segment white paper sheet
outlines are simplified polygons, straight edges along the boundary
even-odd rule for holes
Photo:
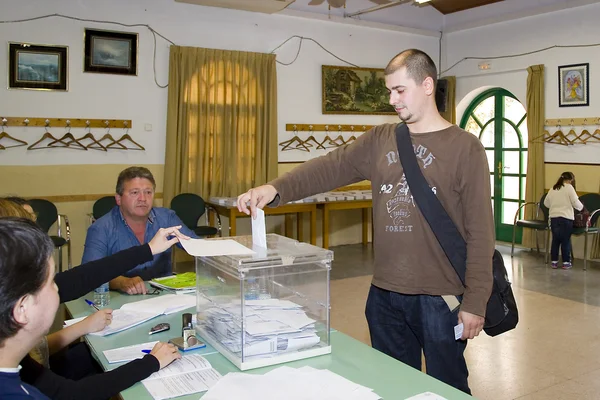
[[[149,380],[166,377],[185,373],[209,369],[212,369],[211,365],[203,356],[196,354],[192,355],[187,355],[175,361],[166,367],[154,373],[145,379]]]
[[[64,323],[64,327],[67,327],[79,322],[86,318],[88,316],[83,316],[85,317],[73,318],[75,319],[65,320]]]
[[[152,298],[125,304],[120,308],[125,310],[161,314],[167,315],[178,312],[196,306],[197,303],[196,296],[192,295],[187,295],[167,294],[169,295],[157,296]]]
[[[265,216],[264,210],[257,208],[256,211],[256,218],[251,218],[252,222],[252,237],[253,245],[262,248],[266,249],[267,247],[266,233]]]
[[[142,381],[143,384],[155,400],[162,400],[189,394],[197,393],[205,391],[215,384],[222,376],[214,369],[207,370],[197,371],[183,374],[149,380]]]
[[[308,367],[294,368],[283,366],[270,371],[263,375],[239,373],[229,373],[207,391],[201,400],[216,400],[229,399],[244,400],[248,399],[275,400],[285,399],[290,400],[320,399],[337,400],[376,400],[381,398],[369,388],[359,385],[327,370],[321,370]]]
[[[419,394],[406,399],[407,400],[447,400],[447,399],[441,396],[434,393],[429,392],[425,392],[420,394]]]
[[[125,330],[154,318],[160,314],[156,313],[152,313],[136,311],[130,311],[121,309],[113,310],[112,317],[112,321],[110,325],[106,327],[101,331],[92,333],[89,335],[100,336],[106,336]]]
[[[135,345],[112,349],[103,351],[103,353],[109,363],[115,363],[129,361],[141,358],[146,355],[141,350],[151,350],[155,346],[158,341],[152,341],[154,342],[149,342]]]
[[[180,243],[187,253],[193,256],[211,256],[234,255],[238,255],[255,254],[255,252],[234,240],[229,239],[217,240],[195,239],[191,239],[187,240],[181,240]]]

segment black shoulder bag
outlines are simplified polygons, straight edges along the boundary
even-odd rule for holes
[[[408,128],[405,124],[399,124],[396,128],[396,137],[400,160],[413,197],[431,228],[441,246],[464,286],[465,282],[467,246],[465,241],[437,197],[433,193],[418,165]],[[495,249],[492,262],[493,274],[493,285],[492,292],[487,304],[484,328],[487,335],[495,336],[515,328],[518,322],[518,310],[501,254]]]

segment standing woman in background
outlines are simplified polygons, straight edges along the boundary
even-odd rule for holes
[[[551,265],[553,269],[558,268],[558,263],[559,245],[561,249],[563,264],[562,269],[569,269],[572,267],[571,258],[571,244],[570,240],[573,229],[574,215],[574,209],[581,211],[584,206],[579,200],[575,188],[575,178],[573,172],[563,172],[554,186],[548,193],[544,201],[544,205],[549,208],[549,214],[551,221],[552,240],[551,249]]]

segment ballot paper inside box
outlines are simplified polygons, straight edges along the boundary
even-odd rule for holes
[[[205,342],[209,343],[241,370],[246,370],[330,353],[330,311],[329,296],[330,274],[333,252],[275,234],[267,234],[267,249],[252,247],[252,236],[241,236],[228,238],[254,250],[257,254],[204,257],[196,257],[197,291],[197,333]],[[206,278],[210,278],[217,284],[205,285]]]

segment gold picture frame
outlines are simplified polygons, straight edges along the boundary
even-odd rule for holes
[[[384,69],[322,65],[322,114],[385,115],[397,115],[394,109],[389,103],[389,93],[385,85],[385,78]]]
[[[8,89],[48,90],[63,91],[68,91],[68,46],[46,45],[41,45],[25,43],[9,43]]]

